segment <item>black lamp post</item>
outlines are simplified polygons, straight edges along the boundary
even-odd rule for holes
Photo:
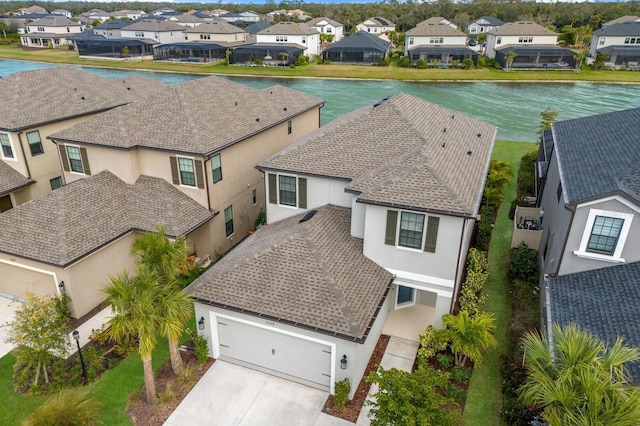
[[[78,330],[74,330],[72,334],[74,339],[76,342],[78,350],[80,360],[82,369],[82,373],[85,383],[87,382],[87,375],[85,366],[83,358],[79,341],[79,334]]]

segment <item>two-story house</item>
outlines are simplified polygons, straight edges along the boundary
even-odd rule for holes
[[[304,54],[310,56],[320,54],[320,43],[319,32],[314,28],[302,23],[286,22],[280,22],[256,33],[256,45],[293,45],[302,46]]]
[[[640,306],[638,299],[640,288],[640,152],[640,142],[637,137],[640,130],[640,108],[553,123],[540,148],[537,171],[539,204],[544,213],[540,253],[543,294],[543,325],[576,323],[592,332],[604,341],[613,343],[618,336],[625,338],[626,344],[636,347],[640,346]],[[640,382],[640,365],[634,364],[629,367],[635,382]]]
[[[473,50],[467,47],[467,35],[455,28],[443,22],[440,22],[440,18],[435,17],[423,22],[405,33],[405,54],[411,58],[412,62],[422,59],[430,63],[437,60],[441,64],[446,65],[450,65],[452,60],[458,60],[461,64],[464,59],[471,59],[476,63],[478,54]]]
[[[3,100],[0,104],[0,160],[34,183],[13,196],[13,206],[18,205],[58,188],[63,184],[62,171],[58,157],[56,146],[47,139],[49,135],[83,121],[99,113],[134,101],[168,87],[161,82],[137,76],[120,79],[111,79],[67,67],[53,68],[16,73],[0,79],[0,96]]]
[[[184,29],[184,40],[187,41],[210,42],[222,42],[226,43],[243,42],[247,40],[247,33],[241,28],[231,24],[220,18],[212,18],[212,22],[202,24],[192,28]]]
[[[313,28],[317,30],[320,34],[324,34],[332,37],[331,43],[339,42],[343,38],[344,34],[344,28],[343,24],[329,18],[323,17],[318,17],[305,22],[308,26]]]
[[[504,24],[504,22],[497,18],[492,16],[483,16],[470,22],[467,26],[467,30],[470,36],[476,38],[478,34],[487,33],[492,30]]]
[[[335,382],[347,378],[354,384],[360,379],[381,332],[415,340],[429,323],[440,327],[442,315],[452,311],[479,208],[496,131],[494,126],[406,94],[399,94],[347,114],[321,127],[257,166],[264,174],[267,223],[190,285],[189,290],[196,299],[196,315],[214,357],[273,371],[285,377],[333,392]]]
[[[184,28],[176,23],[168,21],[160,21],[153,19],[142,19],[120,29],[122,38],[152,40],[157,43],[167,43],[183,41],[183,32]]]
[[[575,65],[574,52],[556,45],[558,34],[532,21],[518,21],[504,24],[487,32],[486,51],[486,57],[495,58],[502,67],[507,67],[507,56],[512,52],[516,54],[513,63],[513,68],[563,68]]]
[[[51,15],[34,21],[26,25],[26,33],[21,37],[22,45],[26,47],[38,47],[45,48],[49,46],[57,47],[69,44],[67,37],[73,34],[82,32],[84,27],[80,24],[72,21],[65,16],[55,15]]]
[[[606,62],[616,66],[624,66],[633,69],[640,69],[640,21],[633,21],[629,22],[619,23],[605,27],[593,32],[590,48],[590,57],[595,58],[599,52],[606,54]]]
[[[355,26],[358,31],[363,31],[368,32],[383,38],[386,40],[389,40],[388,35],[390,31],[395,31],[395,24],[385,18],[381,17],[371,17],[360,23]]]

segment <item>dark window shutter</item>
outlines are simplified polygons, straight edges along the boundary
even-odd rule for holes
[[[170,161],[172,178],[173,184],[178,185],[180,184],[177,161],[176,157],[170,157]]]
[[[63,170],[69,172],[70,170],[69,163],[66,151],[65,145],[61,144],[58,144],[58,148],[59,150],[63,168]]]
[[[388,210],[387,213],[386,234],[385,237],[385,244],[390,245],[395,245],[396,239],[396,233],[398,212],[394,210]]]
[[[298,178],[298,192],[299,190],[298,199],[298,207],[301,208],[306,209],[307,207],[307,179],[305,178]]]
[[[88,159],[87,152],[86,148],[80,148],[80,152],[83,165],[83,170],[85,175],[91,175],[91,172]]]
[[[424,251],[428,252],[435,253],[438,232],[439,222],[440,217],[435,217],[429,216],[427,226],[427,233],[425,241]]]
[[[274,204],[278,203],[277,202],[277,190],[276,175],[272,173],[268,174],[269,196],[269,203]]]
[[[194,164],[196,177],[197,187],[201,189],[205,188],[204,187],[204,181],[202,165],[202,161],[200,160],[194,160]]]

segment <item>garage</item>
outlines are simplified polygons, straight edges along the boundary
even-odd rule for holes
[[[24,298],[27,291],[30,291],[40,297],[56,294],[56,285],[54,281],[54,276],[22,267],[4,263],[0,263],[0,292],[10,296]]]
[[[331,346],[306,339],[250,324],[233,320],[227,318],[217,317],[218,339],[221,359],[249,364],[285,375],[292,379],[320,386],[328,390],[331,382]]]

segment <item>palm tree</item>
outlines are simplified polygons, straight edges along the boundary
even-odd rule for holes
[[[482,312],[471,317],[468,312],[463,310],[456,315],[448,314],[443,317],[443,324],[447,327],[446,334],[450,342],[451,349],[455,356],[455,362],[456,366],[463,366],[468,358],[477,363],[482,360],[484,350],[497,346],[497,341],[495,337],[495,319],[492,313]]]
[[[161,326],[161,319],[156,306],[157,300],[162,293],[159,287],[152,282],[149,274],[144,274],[132,279],[124,270],[119,276],[109,278],[110,282],[103,290],[115,314],[109,321],[106,332],[110,338],[117,341],[125,339],[131,336],[137,336],[139,343],[139,352],[143,363],[146,398],[147,404],[153,405],[156,401],[156,395],[155,382],[152,367],[152,352],[157,342],[157,332]]]
[[[183,290],[174,285],[171,285],[161,292],[156,302],[156,306],[160,320],[160,332],[167,337],[170,354],[170,358],[172,369],[175,375],[179,375],[183,368],[182,358],[178,346],[179,340],[185,328],[186,323],[193,317],[193,302],[190,296]]]
[[[574,58],[576,62],[575,71],[579,71],[581,68],[582,64],[586,58],[589,52],[588,49],[583,49],[574,55]]]
[[[640,390],[627,386],[627,377],[624,363],[640,360],[640,350],[623,346],[623,341],[620,337],[611,348],[606,348],[601,341],[589,333],[572,324],[562,328],[556,324],[552,329],[553,349],[547,339],[534,332],[525,333],[522,341],[525,352],[526,367],[529,373],[527,381],[519,390],[522,401],[531,406],[542,408],[542,418],[552,425],[622,425],[637,426],[640,418]]]
[[[515,59],[518,55],[515,51],[511,51],[505,56],[506,64],[506,70],[509,71]]]

